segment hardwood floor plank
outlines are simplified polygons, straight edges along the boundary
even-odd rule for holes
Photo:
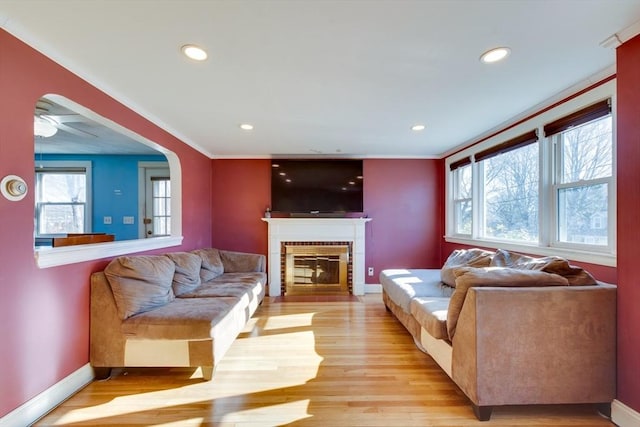
[[[267,298],[217,368],[213,381],[205,382],[199,369],[169,368],[114,369],[111,379],[92,383],[38,422],[37,426],[68,425],[78,426],[127,425],[199,426],[204,425],[247,427],[279,425],[302,426],[491,426],[613,426],[609,421],[598,415],[594,405],[556,405],[496,407],[489,423],[477,421],[467,398],[429,356],[419,351],[408,333],[383,306],[380,295],[369,295],[345,301],[275,301]]]

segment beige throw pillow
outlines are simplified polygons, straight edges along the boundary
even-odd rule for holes
[[[445,262],[441,270],[441,281],[445,284],[451,287],[456,287],[455,278],[456,280],[455,271],[461,267],[487,267],[490,265],[493,253],[482,249],[474,248],[470,249],[459,249],[453,251]]]
[[[200,272],[201,270],[202,260],[200,256],[194,253],[182,252],[175,252],[166,254],[175,264],[175,271],[172,282],[173,291],[176,296],[193,291],[200,286],[201,282]]]
[[[107,266],[104,271],[112,290],[119,315],[123,320],[136,314],[147,311],[170,302],[175,298],[171,285],[175,269],[175,263],[165,256],[124,256],[113,259]]]

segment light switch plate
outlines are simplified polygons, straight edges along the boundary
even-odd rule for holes
[[[124,216],[123,219],[123,224],[134,224],[134,217],[132,216]]]
[[[110,216],[104,216],[103,219],[103,224],[112,224],[112,217]]]

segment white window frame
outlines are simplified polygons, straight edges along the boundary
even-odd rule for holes
[[[85,218],[83,226],[85,232],[89,232],[92,228],[92,165],[90,161],[37,161],[37,168],[45,169],[43,173],[47,173],[46,168],[57,169],[84,169],[85,181],[86,188],[85,193],[86,199],[84,203],[85,209]],[[56,234],[39,234],[39,219],[40,215],[38,198],[40,194],[40,189],[41,181],[38,177],[38,172],[36,172],[36,197],[35,220],[35,230],[34,235],[39,238],[50,237],[56,236]],[[50,172],[55,174],[55,169]]]
[[[615,143],[613,143],[612,152],[612,175],[608,177],[569,182],[565,183],[561,182],[562,160],[562,143],[561,145],[562,132],[550,137],[550,144],[553,148],[554,154],[554,172],[552,190],[552,204],[555,214],[553,218],[553,233],[551,236],[551,245],[556,247],[571,248],[581,248],[588,251],[594,252],[613,253],[616,247],[612,247],[612,242],[615,242],[615,194],[611,194],[615,189]],[[609,200],[613,197],[614,203],[609,202],[607,208],[607,245],[591,245],[587,243],[571,243],[560,240],[558,235],[559,225],[559,212],[558,197],[560,190],[567,189],[594,186],[606,183]],[[613,120],[613,114],[611,114],[612,124],[612,133],[614,129]],[[601,120],[605,117],[598,119]]]
[[[469,162],[469,164],[459,167],[452,171],[451,174],[453,176],[452,183],[453,187],[452,190],[453,197],[452,202],[453,214],[454,218],[456,217],[457,207],[458,204],[466,202],[470,202],[472,206],[472,212],[474,211],[473,206],[473,188],[474,190],[473,181],[474,176],[473,171],[473,164]],[[462,198],[458,197],[460,193],[459,184],[460,186],[460,171],[468,167],[471,172],[471,193],[469,198]],[[473,234],[474,220],[472,214],[471,223],[471,229],[470,233],[460,233],[457,226],[454,225],[453,233],[457,236],[464,236],[471,237]],[[455,218],[454,223],[455,225]]]
[[[616,266],[616,123],[616,81],[613,79],[591,90],[524,120],[516,121],[516,124],[501,132],[492,131],[490,137],[477,144],[468,147],[446,158],[445,163],[446,201],[445,232],[445,242],[490,248],[500,248],[544,256],[557,255],[573,260],[608,266]],[[544,138],[544,125],[604,99],[611,99],[612,113],[612,178],[607,178],[609,197],[607,225],[609,232],[608,244],[606,248],[598,245],[574,244],[557,241],[555,230],[557,220],[554,184],[556,170],[554,163],[553,137]],[[473,205],[472,236],[466,236],[455,233],[454,204],[453,206],[454,176],[448,165],[474,154],[532,130],[537,128],[539,137],[540,178],[539,183],[539,242],[533,243],[495,240],[481,237],[482,211],[482,172],[480,162],[472,162],[473,182]]]

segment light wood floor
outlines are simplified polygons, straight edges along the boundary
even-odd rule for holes
[[[213,425],[226,426],[491,426],[613,426],[610,422],[598,415],[593,405],[579,405],[502,407],[495,408],[490,422],[477,422],[466,398],[429,356],[417,350],[409,334],[385,309],[380,295],[368,295],[354,301],[284,302],[267,298],[250,323],[221,362],[211,382],[202,381],[199,369],[136,369],[116,370],[109,380],[93,382],[35,425],[142,425],[187,426]]]

